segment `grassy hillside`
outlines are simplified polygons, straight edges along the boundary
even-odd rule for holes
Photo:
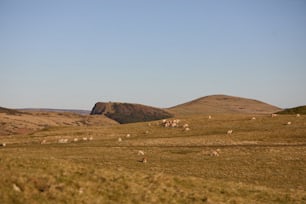
[[[160,121],[119,125],[94,126],[80,127],[76,126],[56,127],[45,129],[28,135],[10,136],[0,136],[0,144],[6,143],[6,147],[0,147],[1,176],[0,181],[0,203],[306,203],[306,170],[306,119],[304,115],[297,117],[289,115],[280,115],[273,118],[266,115],[258,115],[255,120],[253,114],[217,114],[210,119],[205,115],[180,117],[179,127],[167,128],[161,125]],[[182,125],[189,123],[190,131],[184,131]],[[59,139],[68,139],[68,143],[60,144]],[[147,157],[148,163],[140,162],[143,157]],[[214,151],[219,152],[219,156],[211,156]],[[84,137],[88,138],[93,137],[92,141],[84,141]],[[144,156],[138,154],[139,149],[145,152]],[[234,130],[231,135],[226,134],[229,129]],[[74,138],[78,138],[78,142],[73,142]],[[289,120],[292,125],[286,125]]]
[[[21,112],[8,109],[4,109],[6,110],[0,112],[0,136],[5,135],[21,134],[25,134],[33,132],[51,127],[62,126],[81,126],[104,125],[116,124],[118,123],[106,117],[91,116],[87,115],[81,115],[73,113],[63,112],[39,112],[41,111],[33,112],[34,111],[28,112]]]
[[[282,111],[278,112],[278,114],[302,114],[306,115],[306,106],[300,106],[298,107],[297,107],[286,109]]]
[[[281,110],[280,108],[261,102],[256,100],[237,97],[222,95],[213,95],[204,97],[176,106],[170,108],[166,110],[168,110],[176,115],[212,114],[231,114],[238,113],[259,114],[264,114],[273,113]]]

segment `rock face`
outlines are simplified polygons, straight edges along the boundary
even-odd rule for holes
[[[172,117],[173,115],[166,111],[161,109],[143,105],[138,104],[122,103],[115,103],[109,102],[110,103],[97,102],[91,111],[91,115],[100,114],[100,115],[104,115],[109,118],[114,120],[122,124],[128,123],[149,121],[158,120],[166,118]]]

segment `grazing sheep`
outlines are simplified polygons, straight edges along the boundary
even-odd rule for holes
[[[233,130],[229,130],[228,129],[227,134],[229,134],[229,135],[233,133]]]
[[[139,150],[138,153],[138,155],[144,155],[145,153],[141,150]]]
[[[184,128],[186,128],[190,126],[188,124],[184,124],[183,127]]]
[[[13,184],[13,190],[17,192],[21,192],[21,190],[19,186],[17,186],[14,182]]]
[[[6,147],[6,143],[2,143],[1,145],[0,143],[0,146],[5,147]]]
[[[145,134],[149,134],[149,131],[147,130],[146,129]]]
[[[272,119],[273,117],[277,117],[279,115],[275,114],[271,114]]]
[[[287,125],[291,125],[292,124],[290,120],[289,122],[288,120]]]
[[[210,115],[209,114],[208,119],[212,119],[212,116]]]
[[[145,163],[147,163],[147,159],[148,158],[144,157],[140,160],[140,162]]]
[[[214,150],[214,152],[213,150],[210,154],[210,156],[214,156],[218,157],[219,156],[219,152]]]
[[[87,141],[89,139],[87,137],[83,137],[82,139],[83,141]]]
[[[300,117],[300,114],[297,114],[296,117]]]
[[[67,139],[61,138],[63,139],[59,139],[58,142],[59,143],[67,143],[68,141],[68,139]]]
[[[120,136],[118,139],[118,142],[122,142],[122,138]]]
[[[188,127],[184,128],[184,131],[190,131],[190,129],[191,128]]]
[[[252,120],[256,120],[256,117],[252,117],[251,121]]]
[[[40,144],[46,144],[47,141],[45,139],[41,141]]]
[[[73,140],[74,142],[78,142],[78,138],[74,138]]]
[[[130,136],[132,135],[128,134],[127,133],[126,138],[130,138]]]
[[[89,136],[89,141],[92,141],[93,139],[92,135],[90,138]]]
[[[173,122],[171,125],[171,127],[177,127],[177,123]]]

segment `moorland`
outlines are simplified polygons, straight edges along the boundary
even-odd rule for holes
[[[298,113],[300,109],[275,115],[282,109],[254,100],[224,96],[214,96],[200,99],[167,109],[174,117],[161,120],[121,124],[103,115],[81,115],[74,113],[61,113],[34,111],[20,111],[8,109],[0,109],[0,122],[1,126],[0,137],[0,203],[306,203],[306,116]],[[177,124],[166,128],[166,122]]]

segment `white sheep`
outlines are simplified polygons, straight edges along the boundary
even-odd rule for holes
[[[256,120],[256,117],[252,117],[251,120]]]
[[[1,145],[0,143],[0,146],[6,147],[6,143],[2,143]]]
[[[229,135],[233,133],[233,130],[229,130],[228,129],[227,134],[229,134]]]
[[[13,184],[13,190],[17,192],[21,192],[21,190],[19,186],[17,186],[14,182]]]
[[[47,141],[45,139],[41,141],[40,144],[46,144]]]
[[[78,142],[78,138],[74,138],[73,140],[74,142]]]
[[[126,138],[130,138],[130,136],[132,135],[128,134],[127,133]]]
[[[122,142],[122,138],[120,136],[118,139],[118,142]]]
[[[290,120],[289,122],[288,120],[287,125],[291,125],[292,124]]]
[[[89,139],[87,137],[83,137],[82,139],[83,141],[87,141]]]
[[[208,119],[212,119],[212,116],[210,115],[209,114]]]
[[[190,131],[190,129],[191,128],[188,127],[184,128],[184,131]]]
[[[63,139],[59,139],[58,142],[59,143],[67,143],[68,141],[68,139],[62,138]]]
[[[183,128],[186,128],[190,126],[186,123],[186,124],[183,125]]]
[[[296,117],[300,117],[300,114],[297,114]]]
[[[140,150],[139,150],[137,154],[140,155],[144,155],[145,154],[144,151]]]
[[[174,121],[171,125],[171,127],[177,127],[177,123],[175,122]]]
[[[92,141],[93,139],[93,137],[91,135],[89,138],[89,141]]]
[[[275,114],[271,114],[272,119],[273,117],[277,117],[279,115]]]
[[[214,156],[218,157],[219,156],[219,152],[214,150],[214,152],[213,150],[210,154],[210,156]]]

